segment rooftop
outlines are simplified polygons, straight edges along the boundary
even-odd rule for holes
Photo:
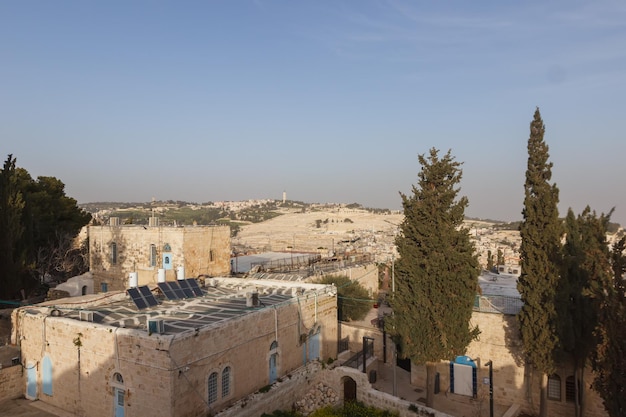
[[[316,293],[326,293],[334,295],[336,292],[333,286],[285,281],[239,279],[235,278],[209,278],[201,296],[169,301],[155,284],[148,289],[155,296],[157,306],[139,309],[126,292],[111,292],[56,300],[27,307],[28,312],[63,317],[78,320],[88,320],[96,323],[115,327],[146,330],[148,320],[163,320],[164,334],[174,335],[207,327],[217,326],[226,321],[267,308],[295,301],[297,296]],[[258,301],[252,307],[249,298],[256,292]]]

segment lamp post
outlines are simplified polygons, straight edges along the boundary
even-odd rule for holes
[[[494,417],[493,391],[493,364],[491,360],[490,360],[484,365],[489,367],[489,385],[490,407],[490,417]]]

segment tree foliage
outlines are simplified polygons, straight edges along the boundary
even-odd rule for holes
[[[92,217],[78,207],[76,200],[65,195],[64,184],[56,178],[40,176],[34,181],[26,170],[16,167],[16,159],[9,155],[0,174],[0,279],[3,283],[0,287],[0,298],[11,298],[16,296],[18,291],[22,289],[26,290],[37,285],[39,278],[45,274],[59,275],[84,272],[87,265],[77,266],[77,262],[68,272],[63,265],[67,266],[70,254],[73,253],[81,259],[80,251],[74,252],[70,244],[83,226],[87,224]],[[62,245],[62,253],[58,252]]]
[[[596,346],[596,340],[594,336],[600,306],[598,296],[610,281],[611,271],[609,249],[606,239],[607,230],[610,214],[598,216],[588,207],[576,218],[570,208],[565,223],[566,236],[563,251],[561,277],[558,287],[556,301],[558,319],[557,323],[560,351],[566,354],[561,356],[570,359],[574,368],[575,408],[577,417],[583,415],[584,401],[583,392],[579,392],[578,388],[585,386],[584,377],[584,370]]]
[[[339,320],[344,321],[362,320],[371,309],[373,305],[373,301],[369,295],[367,290],[357,281],[352,281],[349,277],[342,275],[329,275],[323,277],[319,282],[323,284],[333,284],[337,287],[338,309]]]
[[[524,189],[525,193],[523,213],[523,220],[520,226],[521,245],[520,250],[521,262],[521,275],[518,280],[518,287],[523,303],[523,307],[518,315],[523,349],[529,363],[543,375],[542,382],[540,414],[544,417],[547,411],[546,377],[556,370],[553,355],[558,345],[555,299],[560,270],[560,242],[563,230],[562,223],[558,217],[559,191],[555,184],[550,184],[552,164],[549,160],[548,147],[544,140],[545,127],[538,108],[530,125],[530,136],[528,140],[528,159]]]
[[[434,398],[434,363],[464,354],[469,343],[477,337],[479,330],[469,324],[478,285],[479,264],[467,229],[463,227],[464,211],[468,204],[467,197],[457,198],[462,175],[461,166],[448,151],[443,157],[439,157],[439,151],[433,148],[427,156],[420,154],[419,159],[422,168],[418,175],[418,185],[412,187],[412,195],[401,194],[405,217],[400,226],[401,234],[395,239],[400,258],[396,263],[395,274],[396,291],[391,300],[394,315],[386,323],[388,331],[395,336],[403,355],[418,364],[427,364],[427,403],[430,407]]]
[[[604,405],[610,417],[620,417],[626,415],[626,290],[623,276],[626,271],[626,258],[623,253],[626,248],[626,238],[622,238],[612,246],[611,259],[612,272],[610,284],[596,294],[600,300],[600,309],[598,319],[599,324],[595,333],[599,343],[594,353],[592,362],[595,373],[595,379],[593,383],[594,390],[598,392],[604,401]]]

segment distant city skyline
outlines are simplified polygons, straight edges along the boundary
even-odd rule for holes
[[[370,208],[402,209],[399,192],[410,193],[420,168],[417,157],[434,147],[464,163],[460,194],[469,198],[468,216],[506,221],[521,220],[529,125],[537,105],[545,123],[554,180],[560,191],[559,214],[564,217],[571,206],[578,215],[587,204],[599,213],[616,208],[612,220],[626,225],[626,194],[622,192],[626,176],[626,116],[626,4],[615,1],[494,2],[322,1],[306,3],[237,0],[226,2],[51,2],[7,1],[0,4],[0,149],[4,161],[9,153],[33,176],[54,176],[66,184],[66,194],[79,202],[177,200],[196,202],[283,198],[314,203],[358,203]]]

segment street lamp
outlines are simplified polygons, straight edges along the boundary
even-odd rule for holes
[[[489,384],[490,406],[490,417],[494,417],[493,391],[493,364],[491,360],[490,360],[484,365],[489,367]]]

